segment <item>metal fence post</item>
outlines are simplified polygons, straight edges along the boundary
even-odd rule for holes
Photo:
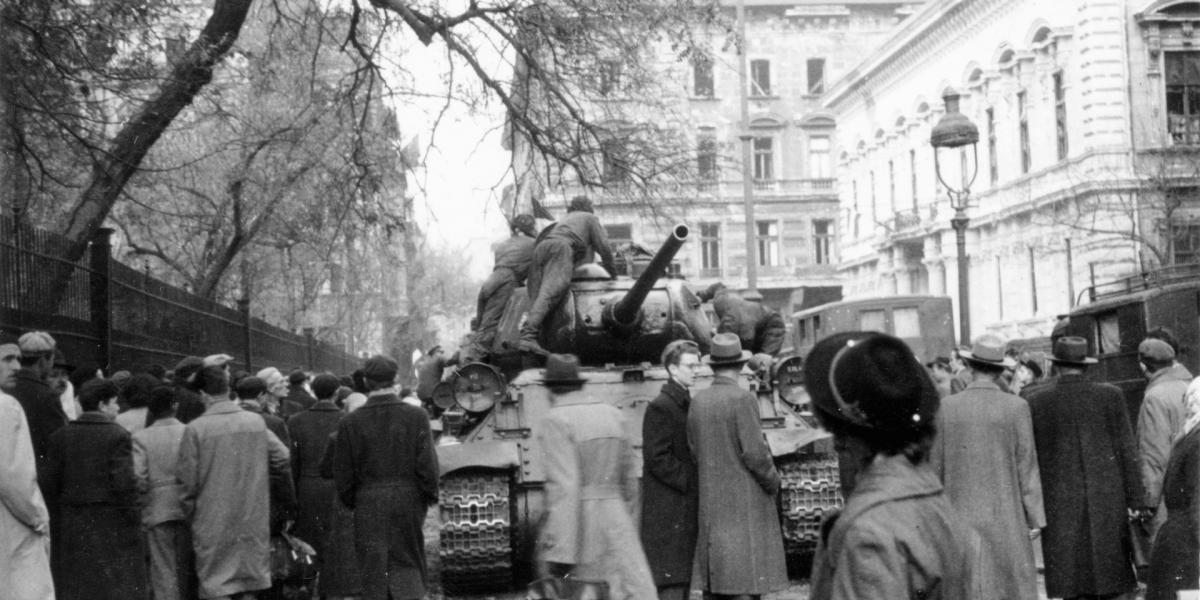
[[[303,331],[306,343],[306,369],[310,371],[314,370],[314,329],[311,327],[304,327]]]
[[[237,300],[237,305],[243,319],[242,329],[243,337],[242,343],[246,372],[253,372],[252,363],[252,319],[250,313],[250,301],[248,297],[242,297]]]
[[[89,283],[90,291],[90,315],[97,342],[97,362],[107,373],[111,365],[112,353],[111,336],[111,289],[110,282],[111,236],[115,230],[109,228],[98,228],[91,242]]]

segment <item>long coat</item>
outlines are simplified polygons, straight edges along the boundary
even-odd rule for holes
[[[288,448],[268,429],[260,416],[242,409],[231,401],[220,401],[209,406],[205,413],[190,423],[181,442],[178,467],[185,513],[190,516],[201,598],[209,598],[266,589],[271,586],[270,568],[269,491],[271,478],[290,479]]]
[[[329,529],[325,544],[325,555],[321,559],[321,568],[319,580],[319,593],[324,597],[357,596],[362,594],[362,580],[355,547],[354,512],[337,499],[336,494],[330,503]],[[333,485],[334,475],[334,457],[336,453],[337,435],[336,431],[329,435],[319,469],[322,477]]]
[[[687,442],[687,418],[690,396],[687,389],[672,380],[664,384],[660,393],[647,407],[643,422],[643,480],[641,522],[641,538],[655,583],[659,586],[685,584],[691,579],[698,525],[698,492],[696,467]]]
[[[826,521],[814,561],[811,599],[816,600],[849,600],[921,598],[929,600],[951,600],[980,598],[982,589],[978,576],[983,552],[978,536],[950,505],[937,478],[927,465],[914,465],[903,455],[877,455],[866,469],[861,472],[841,514]]]
[[[58,521],[54,525],[61,529],[58,546],[53,548],[52,563],[58,600],[123,600],[149,597],[149,587],[140,522],[137,487],[133,471],[131,437],[124,428],[102,413],[89,411],[50,436],[45,482],[47,494],[58,507]]]
[[[18,402],[7,394],[0,392],[0,589],[12,600],[54,600],[54,589],[50,570],[49,513],[38,485],[34,453],[25,416]]]
[[[278,475],[272,473],[270,483],[270,535],[279,536],[286,521],[293,520],[298,511],[296,486],[293,480],[293,473]],[[268,430],[290,451],[294,448],[289,429],[284,419],[268,412],[261,402],[243,399],[238,402],[241,409],[260,415]],[[295,460],[293,455],[289,460]]]
[[[780,486],[780,478],[762,434],[755,396],[739,387],[733,379],[717,376],[710,387],[694,394],[688,416],[688,442],[697,464],[699,480],[699,523],[697,553],[704,590],[716,594],[763,594],[785,588],[787,583],[784,549],[775,498]]]
[[[425,595],[427,578],[423,530],[427,507],[437,502],[438,493],[438,466],[427,414],[424,410],[405,403],[393,393],[376,393],[359,409],[343,418],[339,423],[334,458],[334,477],[340,501],[355,511],[355,544],[363,579],[363,597],[367,600],[387,600],[389,592],[393,598],[417,598]]]
[[[1136,428],[1139,464],[1142,483],[1146,494],[1144,506],[1158,508],[1150,528],[1152,537],[1166,519],[1166,510],[1162,503],[1163,479],[1173,444],[1182,433],[1186,417],[1186,408],[1184,398],[1189,382],[1178,379],[1173,368],[1169,367],[1158,371],[1150,377],[1139,412]]]
[[[335,432],[342,413],[331,400],[320,400],[309,409],[291,417],[287,424],[293,443],[292,465],[296,480],[298,511],[295,533],[298,537],[314,546],[319,561],[323,561],[330,513],[336,493],[333,481],[321,478],[320,465],[330,435]]]
[[[66,425],[68,420],[62,408],[60,396],[56,393],[31,369],[22,368],[17,373],[15,382],[11,390],[12,395],[20,404],[25,414],[36,459],[40,479],[48,453],[50,435],[58,429]]]
[[[1043,498],[1047,524],[1042,537],[1047,595],[1055,598],[1125,593],[1136,586],[1132,563],[1127,509],[1141,507],[1144,493],[1138,471],[1134,440],[1122,393],[1115,386],[1085,381],[1082,375],[1062,374],[1054,384],[1040,387],[1028,396],[1043,487]]]
[[[538,539],[539,559],[546,562],[574,565],[573,576],[583,579],[607,580],[612,600],[639,600],[656,598],[656,589],[632,519],[637,486],[632,446],[625,436],[623,418],[617,408],[579,392],[556,395],[553,406],[536,428],[544,456],[546,479],[546,520]]]
[[[1195,427],[1175,444],[1165,473],[1163,493],[1167,514],[1165,522],[1158,532],[1151,557],[1146,600],[1175,600],[1175,591],[1200,587],[1200,427]]]
[[[963,392],[945,398],[937,415],[937,436],[931,452],[931,465],[941,480],[950,503],[982,537],[989,553],[980,576],[985,597],[1003,600],[1036,599],[1038,595],[1034,551],[1028,532],[1045,526],[1040,478],[1029,407],[1023,398],[1003,392],[991,381],[974,381]]]

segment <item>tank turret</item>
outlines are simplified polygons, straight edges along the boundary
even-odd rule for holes
[[[703,351],[707,351],[711,334],[711,325],[700,307],[701,302],[682,280],[664,277],[673,259],[689,235],[689,227],[680,224],[673,227],[669,236],[636,279],[621,277],[612,280],[598,265],[586,264],[576,269],[569,292],[559,306],[547,316],[542,328],[540,344],[550,352],[576,354],[585,366],[624,365],[658,361],[666,344],[678,339],[689,339],[698,343]],[[523,288],[519,288],[506,306],[490,361],[509,375],[526,366],[516,350],[520,323],[528,310],[529,300]]]

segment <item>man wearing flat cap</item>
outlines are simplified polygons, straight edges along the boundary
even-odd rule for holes
[[[607,582],[611,600],[654,600],[656,592],[648,564],[640,544],[633,517],[637,495],[637,481],[632,446],[625,433],[624,420],[619,410],[594,394],[586,395],[579,393],[586,381],[580,374],[578,359],[572,355],[551,354],[547,360],[542,382],[551,394],[552,406],[537,427],[537,435],[543,452],[546,478],[546,518],[538,539],[538,559],[552,575]]]
[[[687,437],[697,469],[699,486],[699,530],[696,548],[699,573],[705,592],[715,598],[756,598],[787,586],[785,558],[775,499],[780,487],[781,480],[762,434],[756,396],[739,385],[742,369],[752,354],[743,350],[738,335],[731,333],[719,333],[712,338],[711,355],[702,358],[714,371],[712,386],[695,393],[687,417]]]
[[[519,350],[536,354],[546,354],[539,341],[543,320],[555,310],[568,292],[575,267],[592,261],[595,253],[599,255],[603,266],[610,276],[615,277],[616,272],[613,254],[604,228],[594,214],[591,201],[583,195],[572,199],[566,215],[541,233],[535,243],[526,286],[527,295],[530,302],[528,313],[520,329]]]
[[[1002,390],[999,380],[1017,361],[1006,355],[1004,341],[991,334],[976,339],[970,350],[961,351],[960,355],[972,377],[965,390],[944,399],[936,420],[936,434],[930,462],[941,480],[950,503],[984,539],[989,551],[978,576],[989,599],[1034,600],[1038,597],[1036,566],[1032,541],[1045,525],[1041,485],[1029,408],[1026,400]]]
[[[1086,369],[1098,361],[1088,356],[1088,341],[1081,337],[1065,336],[1055,341],[1051,360],[1059,372],[1056,381],[1039,387],[1027,396],[1032,418],[1047,522],[1042,534],[1046,592],[1049,597],[1065,599],[1107,597],[1128,593],[1137,587],[1130,547],[1129,517],[1148,515],[1138,466],[1133,433],[1121,391],[1112,385],[1085,380]]]
[[[16,382],[10,393],[21,405],[28,421],[30,434],[37,460],[39,476],[44,474],[50,435],[67,424],[68,420],[61,404],[60,395],[49,386],[46,380],[53,368],[56,345],[54,338],[44,331],[36,331],[23,334],[18,340],[20,352],[20,369],[16,375]]]
[[[422,528],[428,508],[437,502],[439,470],[427,413],[402,401],[394,387],[399,364],[387,357],[377,354],[366,361],[362,372],[369,392],[366,404],[341,420],[338,425],[333,467],[337,494],[343,505],[354,510],[355,546],[362,575],[363,597],[367,600],[405,600],[425,598],[428,579]]]
[[[1166,508],[1161,502],[1163,479],[1172,446],[1183,431],[1187,417],[1184,397],[1189,383],[1181,380],[1174,374],[1175,352],[1171,345],[1160,339],[1148,338],[1139,343],[1138,354],[1140,367],[1148,382],[1139,412],[1136,429],[1140,475],[1146,494],[1145,506],[1157,508],[1154,519],[1149,523],[1151,541],[1166,518]]]
[[[739,338],[743,348],[747,349],[753,354],[765,354],[773,357],[778,355],[782,348],[786,335],[786,326],[778,312],[759,301],[752,301],[730,290],[721,282],[716,282],[697,294],[701,301],[710,301],[719,322],[716,329],[716,333],[735,333]]]

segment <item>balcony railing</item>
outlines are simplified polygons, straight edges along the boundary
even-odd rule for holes
[[[779,179],[754,181],[754,192],[756,196],[771,198],[794,196],[809,198],[819,198],[824,197],[835,199],[838,191],[835,178],[821,178],[819,179]],[[705,196],[719,198],[740,198],[743,192],[743,183],[739,180],[697,180],[697,181],[656,184],[651,193],[663,195],[684,197]],[[587,189],[579,185],[563,185],[563,198],[569,198],[579,194],[586,194],[602,198],[606,195],[617,196],[634,191],[626,185],[614,183],[604,190]],[[552,207],[555,203],[551,198],[547,205]]]

